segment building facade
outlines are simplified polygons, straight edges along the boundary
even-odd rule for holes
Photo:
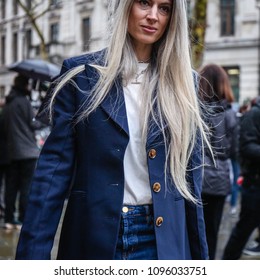
[[[214,63],[222,65],[228,72],[237,101],[241,104],[247,99],[251,99],[260,94],[260,72],[259,68],[260,48],[260,9],[257,5],[258,0],[208,0],[205,48],[203,64]],[[101,48],[105,45],[107,18],[107,0],[40,0],[36,1],[28,0],[22,2],[29,7],[38,2],[36,11],[40,12],[50,5],[49,11],[37,19],[37,23],[44,36],[48,48],[49,60],[59,65],[64,58]],[[0,98],[6,95],[10,89],[15,73],[8,71],[6,67],[14,62],[27,58],[40,58],[39,46],[40,42],[39,37],[21,8],[17,4],[17,0],[0,0]],[[192,6],[195,0],[186,0]]]
[[[64,58],[77,55],[103,47],[105,42],[107,15],[107,0],[40,0],[36,1],[26,0],[22,0],[26,6],[31,8],[34,12],[39,14],[44,10],[48,8],[48,12],[38,18],[36,22],[45,40],[48,53],[48,60],[60,66]],[[39,36],[28,19],[23,9],[18,5],[16,0],[0,0],[0,98],[3,98],[9,91],[16,73],[8,71],[7,66],[17,61],[29,58],[41,58]]]
[[[260,1],[254,0],[208,0],[207,19],[206,40],[203,64],[212,63],[217,63],[225,68],[229,75],[236,99],[240,104],[259,95],[259,85],[260,73],[259,69],[260,39],[260,22],[259,18],[260,12],[260,7],[256,4]]]

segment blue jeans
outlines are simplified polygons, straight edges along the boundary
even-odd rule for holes
[[[114,260],[154,260],[158,259],[157,254],[155,235],[154,228],[154,221],[153,214],[152,205],[130,206],[125,205],[122,210],[120,228],[116,251]]]
[[[231,194],[231,198],[230,203],[231,207],[235,207],[237,203],[237,200],[238,194],[240,190],[240,186],[237,184],[237,180],[239,176],[240,172],[240,168],[239,164],[237,160],[233,160],[231,161],[232,165],[233,175],[232,189]]]

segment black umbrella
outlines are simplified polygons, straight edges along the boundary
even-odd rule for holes
[[[36,80],[45,81],[51,81],[53,77],[57,76],[60,72],[60,67],[52,63],[43,60],[37,59],[28,59],[17,62],[16,62],[8,67],[9,70],[17,72],[23,75]]]

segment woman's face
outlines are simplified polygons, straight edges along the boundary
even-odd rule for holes
[[[151,46],[160,39],[163,35],[169,22],[171,16],[172,10],[172,0],[134,0],[130,13],[129,17],[128,26],[128,32],[131,36],[135,47]]]

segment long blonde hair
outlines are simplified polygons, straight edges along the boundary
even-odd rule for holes
[[[143,139],[147,139],[147,134],[150,128],[151,118],[160,128],[163,134],[166,151],[165,176],[170,173],[171,177],[182,196],[196,204],[199,200],[189,187],[186,178],[189,161],[199,135],[204,142],[208,143],[206,135],[206,127],[201,117],[199,102],[195,91],[193,74],[191,65],[186,12],[186,1],[182,0],[173,0],[172,13],[168,28],[160,41],[154,44],[151,61],[146,72],[146,78],[142,86],[143,98],[142,102],[147,106],[142,106]],[[104,99],[113,85],[116,78],[121,75],[126,82],[130,80],[136,72],[138,63],[127,30],[129,14],[134,0],[127,0],[121,1],[116,0],[112,1],[114,12],[111,17],[112,23],[108,24],[111,28],[110,38],[106,52],[104,66],[96,65],[92,65],[100,72],[100,78],[96,85],[92,90],[90,100],[88,100],[89,105],[80,117],[80,120],[88,117]],[[51,107],[57,93],[72,77],[86,69],[84,65],[80,65],[67,73],[57,86],[52,97],[50,105]],[[204,149],[202,145],[202,154]]]

